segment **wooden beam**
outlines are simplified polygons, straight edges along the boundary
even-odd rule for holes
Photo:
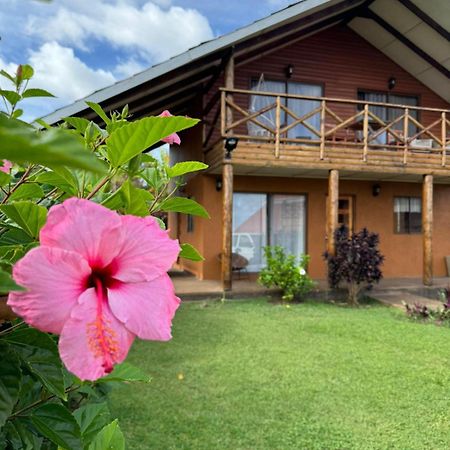
[[[232,236],[232,221],[233,199],[233,167],[230,159],[224,159],[222,167],[222,266],[221,270],[223,291],[228,291],[232,289]]]
[[[450,71],[431,56],[426,52],[420,48],[394,27],[387,22],[382,18],[369,9],[364,13],[361,14],[362,17],[366,17],[372,19],[401,42],[412,51],[415,53],[448,78],[450,78]]]
[[[339,172],[335,169],[329,170],[328,185],[327,212],[327,252],[332,255],[336,254],[335,253],[335,237],[334,233],[338,225],[338,210],[339,188]]]
[[[235,70],[234,69],[235,61],[233,55],[231,55],[227,62],[225,69],[225,88],[234,89]],[[225,130],[232,125],[233,121],[233,115],[232,108],[227,105],[226,109],[226,113]],[[227,94],[227,98],[231,101],[233,101],[232,94]],[[227,135],[231,135],[233,134],[232,130],[227,132]]]
[[[448,41],[450,41],[450,32],[443,27],[428,15],[421,9],[417,6],[410,0],[398,0],[401,4],[418,17],[435,31],[442,36]]]
[[[425,175],[423,179],[422,208],[422,222],[423,244],[423,284],[427,286],[433,285],[432,244],[433,216],[433,175]]]

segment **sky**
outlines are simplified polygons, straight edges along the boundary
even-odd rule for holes
[[[31,120],[49,113],[60,107],[71,103],[93,92],[148,68],[203,42],[235,30],[295,2],[294,0],[53,0],[0,0],[0,68],[13,73],[18,64],[31,64],[35,70],[35,76],[31,86],[46,89],[55,95],[56,99],[26,99],[22,105],[25,120]],[[7,80],[0,76],[0,88],[8,90]]]

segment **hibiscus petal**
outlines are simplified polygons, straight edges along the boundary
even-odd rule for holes
[[[108,300],[112,313],[134,334],[143,339],[166,341],[171,339],[171,323],[174,315],[180,303],[180,299],[175,294],[172,282],[167,274],[164,274],[158,278],[149,282],[133,283],[118,283],[115,286],[108,288]]]
[[[16,314],[20,316],[29,324],[45,332],[60,333],[65,322],[68,318],[72,309],[76,305],[78,298],[86,288],[86,282],[91,270],[86,260],[77,253],[56,248],[44,247],[39,247],[31,250],[20,260],[15,265],[13,271],[13,279],[20,285],[26,288],[27,292],[11,292],[8,299],[8,304]]]
[[[175,133],[172,134],[162,139],[161,140],[166,143],[170,144],[174,144],[175,143],[178,145],[180,145],[181,141],[180,137]],[[168,110],[164,110],[159,116],[160,117],[172,117],[172,115]]]
[[[86,258],[91,267],[104,267],[110,263],[117,253],[117,248],[120,248],[123,240],[120,228],[121,224],[120,215],[98,204],[85,199],[71,198],[59,205],[52,207],[49,212],[46,225],[41,229],[40,238],[41,245],[61,248],[77,252]]]
[[[134,335],[128,331],[122,323],[117,320],[111,312],[107,303],[98,298],[95,288],[90,288],[83,293],[79,300],[79,304],[73,309],[70,317],[63,328],[59,342],[59,351],[66,368],[80,379],[93,381],[109,373],[112,369],[112,365],[123,361],[126,357],[130,347],[134,339]],[[101,307],[98,306],[101,301]]]
[[[177,258],[180,248],[177,240],[170,239],[167,231],[162,230],[155,219],[151,217],[144,218],[128,215],[122,217],[124,243],[122,247],[114,261],[115,270],[112,275],[114,278],[124,282],[137,282],[153,280],[169,270]]]

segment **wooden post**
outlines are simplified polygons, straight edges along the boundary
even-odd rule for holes
[[[232,263],[231,259],[232,247],[232,220],[233,184],[233,169],[231,159],[224,159],[222,171],[222,254],[222,284],[224,292],[232,289]]]
[[[433,175],[425,175],[423,179],[422,208],[422,222],[423,244],[423,285],[431,286],[433,282],[432,249],[433,210]]]
[[[234,57],[235,56],[231,55],[226,65],[225,69],[224,80],[226,89],[234,89]],[[231,107],[227,106],[226,109],[226,129],[228,130],[227,135],[230,136],[233,132],[229,128],[233,122],[233,112]],[[227,93],[227,98],[233,102],[233,96],[231,93]]]
[[[332,255],[336,254],[335,253],[335,238],[334,234],[336,229],[338,225],[338,212],[339,190],[339,171],[334,169],[329,171],[328,188],[327,215],[327,224],[326,228],[327,232],[327,252]]]
[[[446,113],[442,111],[441,116],[441,132],[442,152],[442,166],[445,167],[446,163],[446,143],[447,139],[446,130]]]
[[[281,100],[279,96],[277,96],[276,99],[276,127],[275,132],[276,130],[275,139],[275,157],[279,159],[280,143],[280,138],[281,116]]]
[[[407,164],[408,148],[408,141],[409,121],[409,110],[407,107],[405,110],[404,125],[403,129],[404,147],[404,153],[403,164],[405,165]]]
[[[369,105],[365,103],[364,107],[363,126],[363,161],[365,162],[367,161],[368,147],[368,143],[369,131],[368,122],[369,114],[368,116],[369,110]]]
[[[326,104],[325,100],[322,100],[321,105],[321,113],[320,132],[320,136],[321,140],[320,147],[320,159],[322,160],[324,159],[325,145],[325,137],[326,129],[325,125],[326,115]]]

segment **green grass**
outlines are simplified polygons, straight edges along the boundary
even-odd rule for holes
[[[152,374],[153,380],[149,385],[129,385],[114,391],[111,401],[112,412],[119,418],[130,449],[446,449],[450,448],[450,328],[409,322],[399,310],[373,305],[354,309],[318,303],[295,304],[290,307],[271,304],[263,299],[222,303],[185,303],[177,313],[173,328],[173,341],[166,343],[136,342],[128,360]]]

